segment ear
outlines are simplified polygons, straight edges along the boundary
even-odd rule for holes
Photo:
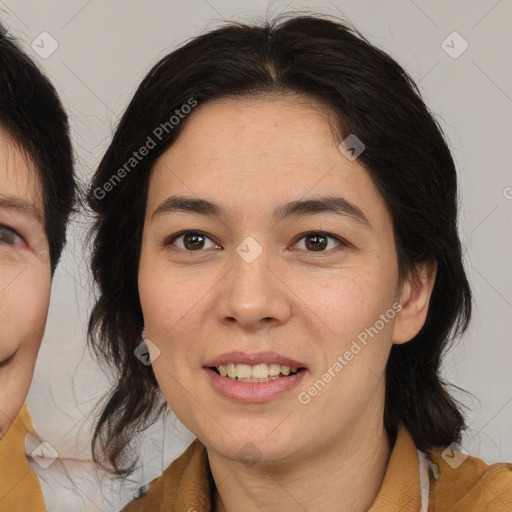
[[[401,287],[399,302],[403,308],[398,313],[395,321],[392,339],[392,343],[397,344],[403,344],[415,337],[424,325],[427,315],[430,299],[434,285],[437,271],[437,263],[434,259],[433,261],[425,262],[416,267],[416,273],[406,277]]]

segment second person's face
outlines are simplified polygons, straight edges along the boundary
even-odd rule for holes
[[[41,189],[36,169],[31,161],[4,131],[0,131],[0,333],[0,438],[4,435],[21,408],[28,392],[40,344],[44,333],[49,305],[51,282],[51,270],[47,237],[45,232]]]

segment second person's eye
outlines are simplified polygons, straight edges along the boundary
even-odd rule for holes
[[[5,225],[0,224],[0,244],[4,244],[10,246],[12,246],[19,242],[23,243],[24,242],[23,238],[19,235],[17,231],[10,227]]]

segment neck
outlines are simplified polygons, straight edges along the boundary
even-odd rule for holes
[[[379,425],[357,425],[337,443],[325,443],[325,450],[290,463],[274,464],[269,463],[247,466],[237,461],[223,459],[219,454],[208,452],[210,466],[216,485],[214,511],[219,512],[233,512],[241,510],[248,512],[258,512],[262,510],[269,512],[284,512],[300,510],[318,510],[339,512],[341,502],[343,512],[366,512],[375,500],[384,478],[391,449],[388,436],[381,420]]]
[[[36,357],[20,349],[6,360],[0,363],[0,441],[5,434],[18,414],[25,400],[31,382],[33,369],[32,363]]]

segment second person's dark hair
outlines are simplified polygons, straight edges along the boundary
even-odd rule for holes
[[[54,273],[65,243],[68,219],[73,209],[77,187],[73,171],[73,156],[67,116],[54,87],[33,62],[6,33],[5,29],[0,24],[0,129],[4,129],[13,140],[28,154],[35,164],[41,182],[46,232],[49,244],[51,269]]]

